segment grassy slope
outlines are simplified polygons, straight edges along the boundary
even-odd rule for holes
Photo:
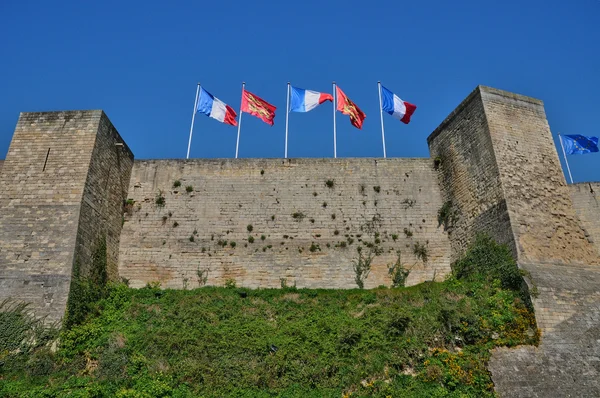
[[[135,290],[122,285],[111,287],[109,297],[96,303],[95,312],[83,323],[62,332],[60,349],[55,355],[44,347],[33,353],[0,357],[5,363],[0,369],[0,396],[90,396],[151,397],[159,396],[314,397],[373,396],[382,397],[493,396],[493,385],[486,367],[490,348],[499,345],[536,344],[538,338],[533,313],[524,305],[519,292],[503,287],[506,278],[471,273],[469,277],[453,278],[441,283],[428,283],[408,288],[341,291],[337,290],[204,288],[191,291],[162,290],[155,288]]]

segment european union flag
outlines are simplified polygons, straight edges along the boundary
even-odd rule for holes
[[[568,154],[584,154],[592,152],[599,152],[598,142],[599,142],[598,137],[588,137],[580,135],[560,135],[560,138],[564,147],[565,152]]]

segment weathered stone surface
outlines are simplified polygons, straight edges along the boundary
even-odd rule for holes
[[[525,346],[512,349],[502,348],[494,350],[489,366],[499,397],[600,397],[600,267],[571,267],[560,264],[521,264],[522,268],[530,272],[539,295],[533,298],[538,325],[543,332],[540,347]]]
[[[574,208],[578,215],[584,228],[584,233],[588,240],[594,243],[600,256],[600,181],[593,183],[581,183],[569,185],[570,192]]]
[[[257,287],[280,287],[282,278],[288,285],[318,288],[356,288],[353,262],[358,256],[357,247],[363,247],[363,253],[370,251],[363,243],[379,240],[383,253],[373,260],[371,273],[366,280],[366,287],[391,284],[387,267],[397,259],[396,251],[401,249],[404,265],[412,269],[407,284],[444,277],[449,271],[449,242],[442,228],[438,228],[437,213],[442,204],[434,170],[430,159],[228,159],[224,160],[160,160],[135,162],[128,197],[135,201],[131,214],[126,219],[121,240],[119,273],[137,288],[155,280],[171,288],[195,287],[203,283],[197,272],[208,272],[208,285],[222,285],[231,278],[238,286]],[[424,245],[428,252],[427,264],[415,257],[413,246],[417,243]],[[164,208],[155,204],[159,191],[165,198]],[[176,179],[182,183],[180,187],[172,188]],[[335,182],[332,188],[327,187],[326,180]],[[193,186],[193,192],[186,192],[186,186]],[[229,242],[224,248],[218,243],[224,241]],[[247,241],[252,235],[254,243]]]
[[[0,172],[0,289],[0,300],[10,297],[30,302],[37,315],[47,315],[50,321],[61,320],[66,307],[73,266],[76,258],[83,264],[89,263],[89,247],[97,237],[97,231],[103,229],[113,236],[111,250],[116,261],[120,224],[120,203],[112,196],[115,172],[111,173],[112,165],[105,147],[120,151],[119,156],[124,165],[132,163],[132,153],[125,147],[117,150],[113,143],[122,141],[102,111],[72,111],[66,112],[21,113],[6,159]],[[115,226],[114,216],[119,220],[118,229],[105,229],[107,222]],[[103,185],[98,186],[94,180],[102,178]],[[85,207],[96,207],[92,213]]]

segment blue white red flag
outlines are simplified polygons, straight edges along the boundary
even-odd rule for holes
[[[382,104],[382,110],[393,116],[395,118],[406,124],[408,124],[412,115],[416,109],[416,106],[401,99],[399,97],[383,86],[381,86]]]
[[[318,92],[294,87],[292,85],[291,90],[291,102],[290,111],[299,112],[307,112],[315,108],[319,105],[326,101],[330,101],[333,102],[333,97],[331,94]]]
[[[211,94],[203,88],[201,88],[197,106],[197,111],[226,124],[237,126],[236,116],[237,117],[236,112],[229,106]]]

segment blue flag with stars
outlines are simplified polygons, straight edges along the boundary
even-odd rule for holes
[[[560,137],[565,150],[566,154],[584,154],[592,152],[599,152],[598,144],[599,140],[598,137],[588,137],[580,135],[561,135]]]

